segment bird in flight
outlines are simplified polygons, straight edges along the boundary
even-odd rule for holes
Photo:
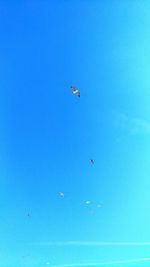
[[[90,159],[90,163],[93,164],[94,164],[94,160],[92,159]]]
[[[78,95],[79,98],[80,96],[80,91],[74,86],[69,87],[72,89],[72,93]]]
[[[65,195],[64,192],[59,192],[59,195],[62,199]]]
[[[85,203],[86,204],[88,205],[92,203],[91,202],[90,200],[86,200]]]

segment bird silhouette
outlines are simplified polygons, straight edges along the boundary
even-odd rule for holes
[[[69,87],[72,89],[72,93],[78,95],[79,98],[80,96],[80,91],[74,86]]]
[[[64,192],[59,192],[59,195],[62,199],[65,195]]]

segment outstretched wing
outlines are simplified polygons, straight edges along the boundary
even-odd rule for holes
[[[80,96],[80,92],[78,90],[77,94],[79,98]]]

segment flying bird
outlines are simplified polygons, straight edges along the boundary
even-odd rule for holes
[[[94,160],[92,159],[90,159],[90,163],[93,164],[94,164]]]
[[[92,201],[88,200],[86,201],[85,202],[86,206],[87,205],[91,204],[91,202]]]
[[[72,93],[78,95],[79,98],[80,96],[80,91],[74,86],[70,86],[71,90],[72,88]]]
[[[65,195],[64,192],[59,192],[59,195],[62,199]]]

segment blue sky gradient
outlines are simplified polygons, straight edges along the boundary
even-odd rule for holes
[[[150,160],[149,156],[150,146],[150,77],[149,73],[150,65],[150,2],[145,0],[125,1],[108,0],[104,1],[39,1],[8,1],[0,1],[0,109],[0,208],[1,212],[0,229],[0,266],[5,267],[40,267],[57,265],[62,266],[68,264],[81,264],[116,262],[115,266],[149,266],[150,262],[143,259],[150,258],[150,241],[150,178]],[[81,97],[72,94],[70,85],[74,85],[80,89]],[[59,192],[65,192],[64,198],[59,197]],[[93,166],[89,161],[92,157],[95,161]],[[88,205],[84,202],[88,200],[92,202]],[[98,208],[99,203],[102,207]]]

